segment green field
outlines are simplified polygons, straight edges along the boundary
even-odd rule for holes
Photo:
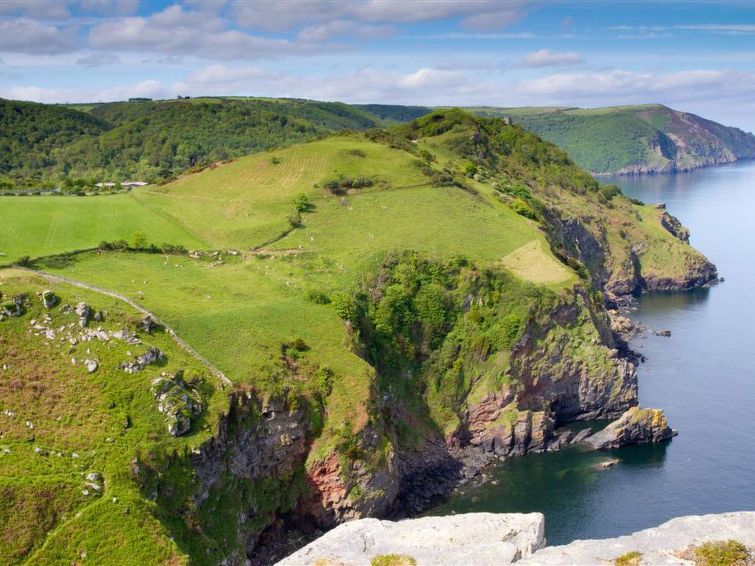
[[[158,244],[169,243],[193,248],[202,246],[200,241],[177,223],[160,212],[151,209],[139,203],[131,193],[85,197],[39,196],[35,197],[1,197],[0,232],[0,263],[13,261],[23,256],[36,257],[95,247],[102,241],[125,240],[130,242],[137,231],[148,235],[151,242]]]

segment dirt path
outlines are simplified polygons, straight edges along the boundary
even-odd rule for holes
[[[62,276],[55,275],[39,270],[17,266],[13,267],[36,274],[50,281],[64,283],[105,295],[122,301],[143,314],[149,316],[156,322],[164,327],[166,333],[184,350],[199,361],[221,380],[224,385],[233,386],[232,381],[226,377],[224,373],[216,367],[208,360],[202,356],[176,334],[174,330],[167,325],[155,314],[122,294],[99,287]]]

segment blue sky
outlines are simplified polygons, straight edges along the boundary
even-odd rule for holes
[[[364,0],[349,2],[322,1],[188,0],[178,2],[123,0],[38,1],[0,0],[0,97],[47,102],[110,101],[139,95],[154,98],[207,95],[286,96],[361,103],[522,106],[528,105],[595,106],[657,102],[755,132],[755,2],[545,2],[473,0]]]

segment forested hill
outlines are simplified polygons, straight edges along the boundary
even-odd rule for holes
[[[66,179],[86,178],[88,184],[101,180],[120,181],[131,179],[160,181],[194,168],[278,146],[310,140],[335,131],[375,127],[393,115],[385,108],[382,118],[347,104],[292,99],[233,98],[203,98],[160,101],[141,101],[83,105],[69,107],[2,100],[0,113],[0,184],[35,187],[45,183],[52,186]]]
[[[110,129],[108,123],[94,116],[60,106],[48,105],[0,99],[0,173],[46,170],[54,164],[50,154],[84,137],[95,137]]]
[[[589,109],[567,108],[496,108],[488,107],[469,109],[479,116],[508,116],[515,122],[563,148],[579,166],[595,174],[629,174],[683,171],[755,157],[755,136],[733,127],[728,127],[692,114],[677,111],[662,105],[623,106]]]

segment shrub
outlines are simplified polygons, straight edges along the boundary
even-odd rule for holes
[[[374,186],[373,180],[367,177],[360,177],[355,180],[345,176],[342,176],[337,179],[330,180],[323,183],[323,186],[335,195],[344,195],[349,188],[361,188]]]
[[[714,541],[706,543],[694,549],[693,554],[695,558],[695,563],[700,566],[745,566],[748,562],[750,558],[750,554],[744,544],[735,540],[730,539],[725,541]]]
[[[314,211],[315,206],[310,200],[307,194],[303,193],[300,193],[293,198],[293,204],[296,211],[300,213],[306,213]]]
[[[467,177],[472,177],[476,174],[478,173],[478,169],[473,163],[469,162],[465,164],[464,168],[464,172]]]
[[[312,290],[307,290],[305,297],[307,300],[316,304],[328,304],[332,301],[324,292],[320,291]]]
[[[454,186],[454,180],[453,176],[449,173],[444,171],[434,171],[431,176],[431,185],[435,187],[446,186]]]
[[[515,198],[510,205],[510,208],[516,212],[516,213],[531,219],[536,219],[536,215],[528,203],[520,198]]]
[[[613,184],[611,184],[602,186],[600,190],[600,194],[608,201],[612,200],[615,196],[621,193],[621,191],[619,187]]]
[[[393,554],[382,554],[374,557],[370,562],[370,566],[416,566],[417,562],[413,557],[405,555]]]
[[[638,551],[633,551],[625,553],[621,556],[617,557],[614,561],[615,566],[638,566],[640,558],[642,555],[642,553]]]
[[[342,320],[354,320],[356,313],[354,302],[348,294],[340,292],[338,293],[334,293],[331,298],[331,303],[339,316]]]
[[[146,236],[143,232],[137,231],[132,234],[132,240],[131,244],[134,249],[143,249],[147,247],[147,240]]]
[[[423,149],[419,151],[419,155],[420,159],[421,159],[428,163],[435,161],[435,157],[432,153],[425,149]]]
[[[189,252],[184,246],[180,245],[175,245],[168,243],[163,243],[161,247],[161,251],[165,254],[176,255],[185,255]]]

